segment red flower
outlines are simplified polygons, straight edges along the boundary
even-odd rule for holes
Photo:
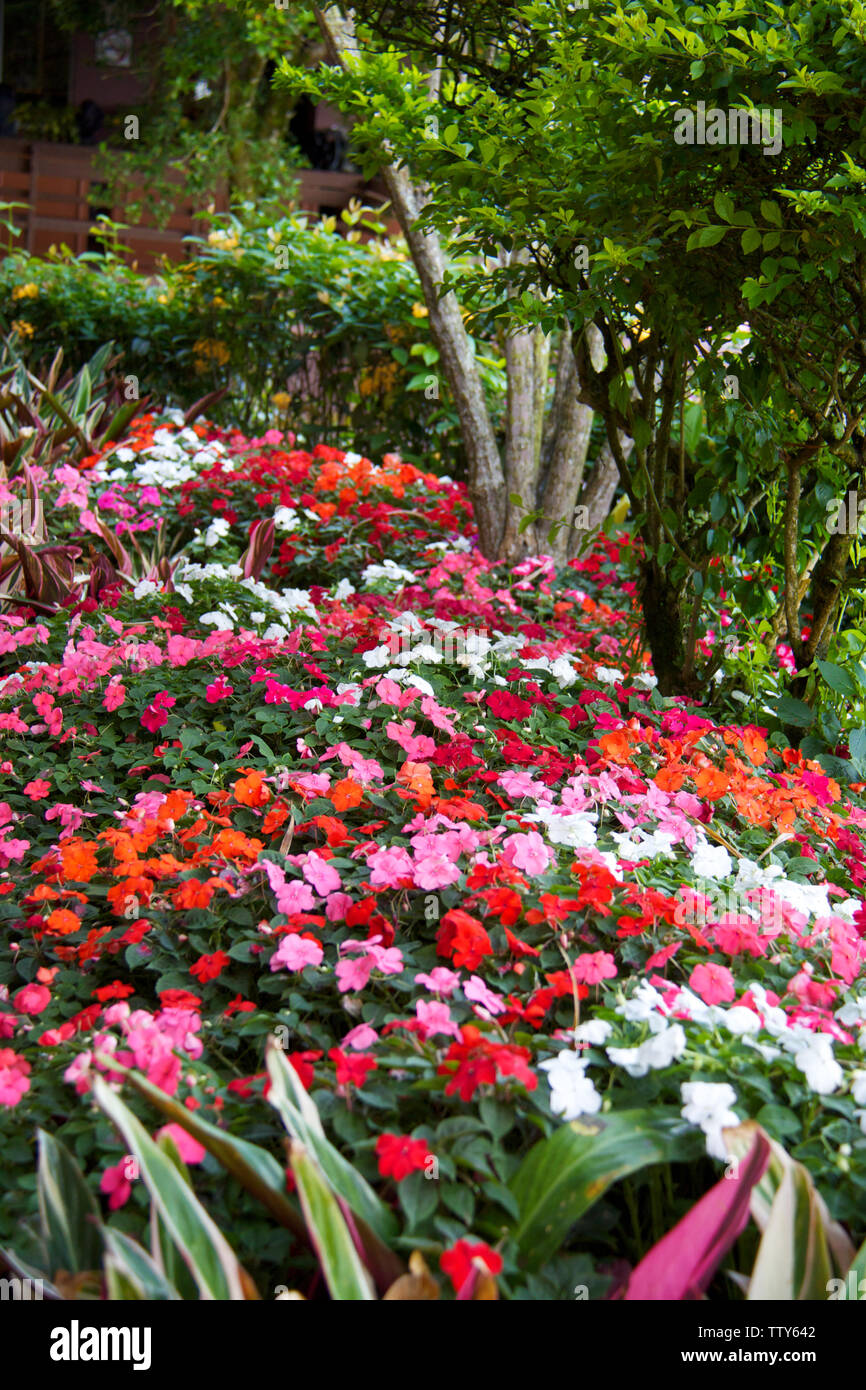
[[[473,1260],[480,1260],[491,1275],[498,1275],[503,1267],[502,1257],[483,1242],[471,1243],[464,1239],[459,1239],[450,1249],[444,1252],[440,1258],[440,1266],[450,1279],[457,1294],[473,1272]]]
[[[176,702],[175,697],[171,697],[167,691],[161,691],[155,697],[140,718],[140,724],[153,734],[166,723],[168,717],[167,712]]]
[[[187,990],[179,989],[167,989],[159,993],[160,1009],[189,1009],[200,1012],[202,1002],[200,998]]]
[[[498,1077],[513,1077],[531,1090],[537,1088],[537,1078],[529,1069],[527,1064],[531,1056],[529,1048],[506,1044],[498,1044],[485,1038],[475,1026],[467,1025],[461,1029],[460,1041],[451,1043],[444,1061],[437,1070],[439,1075],[448,1075],[450,1079],[445,1089],[447,1096],[457,1092],[464,1101],[470,1101],[479,1085],[494,1085]],[[455,1069],[450,1064],[455,1062],[459,1065]]]
[[[190,968],[190,974],[197,978],[201,984],[205,984],[217,978],[225,967],[231,963],[230,957],[221,949],[211,954],[202,955]]]
[[[341,1049],[334,1047],[329,1050],[328,1058],[336,1064],[336,1076],[337,1084],[342,1086],[351,1084],[361,1088],[365,1083],[367,1075],[370,1071],[376,1068],[378,1064],[374,1058],[368,1054],[359,1053],[347,1054]]]
[[[492,946],[487,932],[480,921],[459,908],[450,910],[443,918],[437,936],[437,952],[440,956],[451,957],[458,968],[464,967],[471,971],[476,970],[484,957],[492,954]]]
[[[384,1177],[393,1177],[398,1183],[416,1170],[423,1171],[426,1167],[429,1154],[427,1143],[424,1139],[414,1139],[410,1136],[384,1133],[377,1140],[375,1149],[379,1162],[379,1172]]]
[[[493,691],[486,696],[486,703],[495,717],[505,720],[521,720],[527,718],[531,712],[532,706],[528,701],[506,691]]]
[[[92,996],[104,1004],[113,999],[123,999],[135,993],[134,987],[115,979],[111,984],[92,990]]]
[[[28,984],[19,990],[14,997],[14,1004],[21,1012],[30,1015],[37,1015],[43,1011],[51,1001],[51,993],[45,986],[38,984]]]
[[[307,1050],[298,1052],[287,1052],[287,1058],[296,1072],[305,1090],[309,1091],[314,1079],[314,1072],[313,1063],[321,1059],[324,1054],[320,1051]]]
[[[223,1011],[223,1017],[228,1018],[237,1012],[250,1012],[255,1011],[256,1006],[253,1002],[244,1000],[239,993],[226,1007]]]

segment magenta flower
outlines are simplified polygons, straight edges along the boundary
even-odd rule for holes
[[[573,973],[578,982],[590,985],[598,985],[604,979],[613,978],[618,974],[614,958],[610,953],[599,951],[592,953],[584,953],[577,958],[573,966]]]
[[[318,966],[325,955],[320,943],[310,936],[294,934],[283,938],[270,961],[270,970],[274,971],[283,968],[293,971],[300,971],[309,965]]]

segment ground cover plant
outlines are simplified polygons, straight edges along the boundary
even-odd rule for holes
[[[759,670],[731,707],[660,695],[640,637],[638,540],[613,525],[565,567],[541,555],[507,567],[480,554],[466,489],[386,454],[376,460],[333,448],[299,449],[280,427],[258,436],[154,410],[136,415],[121,437],[26,465],[55,547],[91,548],[86,573],[71,565],[64,590],[0,613],[2,800],[0,804],[0,1134],[7,1173],[0,1242],[8,1266],[65,1298],[267,1298],[784,1298],[849,1297],[862,1269],[866,1072],[863,1059],[866,808],[856,764],[840,754],[830,769],[787,738],[772,680]],[[703,654],[749,635],[722,591],[697,637]],[[803,1259],[783,1257],[798,1230]],[[740,585],[773,581],[756,568]]]

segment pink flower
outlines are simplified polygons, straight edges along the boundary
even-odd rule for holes
[[[45,986],[38,984],[28,984],[18,991],[14,998],[15,1006],[24,1013],[31,1015],[37,1015],[45,1009],[51,1000],[51,993]]]
[[[596,985],[605,978],[613,978],[618,974],[614,958],[610,953],[599,951],[594,953],[585,953],[579,956],[574,963],[573,968],[574,975],[577,981],[585,984]]]
[[[371,956],[362,956],[346,960],[342,960],[337,963],[336,970],[339,991],[343,993],[360,991],[366,986],[373,969],[375,962]]]
[[[125,1156],[118,1164],[105,1170],[100,1181],[100,1191],[109,1197],[108,1205],[111,1210],[116,1210],[125,1205],[131,1195],[132,1189],[130,1178],[134,1170],[135,1160],[130,1156]]]
[[[188,1165],[201,1163],[205,1156],[207,1150],[180,1125],[176,1123],[170,1123],[160,1128],[156,1133],[157,1140],[164,1135],[168,1135],[174,1142],[184,1163]]]
[[[435,993],[449,997],[460,984],[460,975],[445,967],[436,966],[430,973],[419,973],[414,976],[415,983],[423,985]]]
[[[348,1047],[354,1050],[363,1050],[371,1046],[378,1041],[378,1034],[370,1025],[363,1023],[358,1025],[345,1035],[342,1041],[342,1048]]]
[[[206,696],[207,702],[211,704],[216,703],[231,696],[234,692],[234,688],[232,688],[221,674],[217,679],[206,687]]]
[[[443,1034],[459,1038],[460,1032],[458,1024],[452,1018],[448,1005],[440,1001],[432,1001],[418,1000],[415,1005],[417,1018],[421,1027],[421,1035],[424,1040],[438,1034]]]
[[[10,1048],[2,1048],[0,1052],[0,1104],[13,1108],[30,1088],[29,1073],[31,1069],[29,1062],[19,1056]]]
[[[374,888],[398,888],[403,879],[412,880],[414,863],[407,851],[401,847],[394,846],[378,849],[367,859],[367,865],[370,870],[370,882]]]
[[[318,966],[324,957],[323,946],[313,938],[306,935],[293,934],[283,938],[270,961],[270,970],[275,971],[282,968],[294,971],[301,970],[309,965]]]
[[[140,724],[153,734],[164,726],[168,717],[167,712],[176,702],[175,697],[171,697],[167,691],[160,691],[155,697],[140,718]]]
[[[27,783],[23,789],[23,794],[27,796],[32,800],[39,800],[45,797],[51,790],[51,783],[41,778],[37,778]]]
[[[543,873],[548,867],[552,856],[540,834],[535,831],[525,833],[518,833],[507,836],[503,843],[503,857],[507,863],[533,876]]]
[[[449,886],[459,880],[460,871],[456,864],[443,853],[431,853],[420,859],[414,866],[414,881],[416,886],[426,891],[431,891]]]
[[[466,998],[480,1005],[490,1014],[495,1015],[504,1011],[507,1006],[501,996],[491,991],[480,977],[473,975],[467,984],[463,986],[463,991]]]
[[[343,887],[339,873],[325,860],[316,852],[312,851],[306,855],[302,870],[304,877],[313,887],[322,897]]]
[[[696,965],[689,979],[689,986],[708,1006],[735,1000],[736,995],[734,979],[729,968],[709,963]]]
[[[337,922],[345,920],[345,916],[353,901],[349,894],[342,892],[335,892],[328,896],[325,905],[325,915],[328,921]]]
[[[126,697],[126,688],[118,678],[114,678],[108,683],[102,703],[104,708],[110,712],[123,705]]]

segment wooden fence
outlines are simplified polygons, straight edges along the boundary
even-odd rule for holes
[[[94,150],[85,147],[0,137],[0,202],[25,204],[13,216],[22,236],[14,239],[13,249],[20,248],[44,256],[51,245],[66,244],[76,255],[98,246],[90,237],[97,213],[104,212],[117,222],[127,221],[122,207],[107,207],[94,168]],[[178,174],[172,177],[179,191],[172,216],[163,229],[145,218],[122,234],[122,243],[129,247],[139,269],[152,270],[160,258],[181,259],[188,254],[182,237],[202,229],[202,204],[185,196],[182,176]],[[304,209],[324,214],[342,210],[353,197],[370,200],[380,191],[357,174],[299,169],[294,173],[300,184],[298,203]],[[224,191],[218,189],[208,201],[219,212],[228,207]],[[5,239],[0,248],[0,258],[9,251]]]

